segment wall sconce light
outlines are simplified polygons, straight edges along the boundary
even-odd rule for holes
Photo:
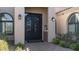
[[[18,16],[19,21],[20,20],[21,20],[22,17],[20,13]]]
[[[55,17],[52,17],[51,19],[54,23],[55,21]]]

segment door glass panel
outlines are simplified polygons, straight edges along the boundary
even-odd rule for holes
[[[79,23],[77,24],[76,25],[76,32],[79,33]]]
[[[5,23],[4,22],[0,22],[0,32],[5,33]]]
[[[6,30],[5,28],[6,34],[12,34],[13,30],[13,23],[7,22],[6,23]]]
[[[26,23],[26,27],[27,29],[25,30],[30,31],[31,31],[31,17],[28,17]]]
[[[5,21],[13,21],[12,17],[8,14],[1,14],[0,16],[3,16],[1,17],[2,19],[0,20]]]
[[[34,32],[37,32],[38,30],[39,22],[39,18],[35,17],[34,16],[35,21],[34,19],[35,22],[34,27]]]
[[[71,33],[75,33],[75,24],[69,24],[69,32]]]
[[[5,34],[9,34],[13,35],[13,19],[11,15],[7,13],[0,13],[0,32],[4,33]]]

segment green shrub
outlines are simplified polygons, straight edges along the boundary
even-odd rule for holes
[[[65,47],[68,48],[70,47],[68,46],[72,43],[71,42],[67,42],[66,40]]]
[[[72,50],[77,50],[77,43],[73,43],[71,44],[70,44],[69,48],[74,49]]]
[[[15,50],[16,51],[22,51],[23,50],[22,47],[17,46]]]
[[[60,39],[56,38],[54,38],[53,41],[54,44],[59,44]]]
[[[8,43],[4,40],[0,40],[0,51],[8,51],[9,50],[8,47]]]
[[[76,43],[76,49],[75,50],[79,51],[79,43]]]
[[[60,40],[59,45],[63,47],[66,47],[66,42],[62,40]]]
[[[24,44],[20,43],[19,42],[16,46],[16,49],[18,47],[24,49]]]

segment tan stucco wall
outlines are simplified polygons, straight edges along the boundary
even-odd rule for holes
[[[42,31],[45,32],[48,30],[44,30],[44,25],[48,25],[48,9],[47,8],[39,7],[26,7],[25,10],[25,12],[36,13],[42,14]],[[41,34],[43,34],[42,37],[43,35],[42,39],[44,40],[44,33]]]
[[[55,16],[55,11],[53,7],[48,7],[48,42],[52,42],[52,39],[55,38],[55,21],[53,21],[51,20],[53,16],[54,18]]]
[[[57,13],[70,7],[54,7],[54,12]]]
[[[23,44],[24,44],[25,35],[23,34],[25,34],[24,30],[25,32],[24,27],[25,27],[24,24],[25,23],[24,20],[25,20],[23,15],[19,21],[18,16],[20,14],[24,14],[24,7],[15,7],[15,13],[14,11],[15,15],[14,20],[15,18],[14,25],[14,30],[15,34],[14,32],[15,37],[14,35],[15,39],[15,44],[19,43],[19,42]]]
[[[71,8],[62,12],[61,12],[57,14],[56,15],[57,28],[57,33],[59,34],[63,34],[64,32],[64,34],[68,32],[68,25],[67,21],[69,16],[70,15],[75,12],[79,12],[79,8],[75,7],[76,8]]]
[[[8,13],[12,15],[14,18],[14,7],[0,7],[0,13]]]

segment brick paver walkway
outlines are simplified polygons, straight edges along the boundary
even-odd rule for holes
[[[73,50],[68,48],[64,48],[54,44],[46,42],[39,42],[35,43],[26,43],[25,47],[29,47],[31,50],[32,51],[73,51]]]

